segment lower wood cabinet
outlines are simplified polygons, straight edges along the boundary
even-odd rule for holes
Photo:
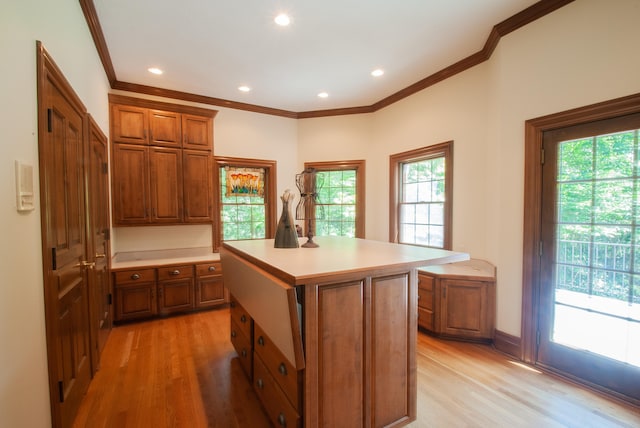
[[[156,284],[155,269],[139,269],[141,270],[122,271],[113,273],[115,280],[115,285],[114,289],[115,293],[115,320],[127,320],[152,317],[157,314]]]
[[[220,262],[210,262],[206,263],[149,267],[113,271],[115,302],[115,321],[124,321],[149,318],[185,312],[217,306],[228,302],[228,295],[222,279],[222,270]]]
[[[301,413],[302,407],[302,373],[289,363],[277,347],[260,327],[257,323],[252,320],[249,313],[230,295],[231,317],[231,341],[239,357],[242,366],[252,384],[257,395],[273,425],[277,427],[302,427]]]
[[[188,311],[194,308],[194,265],[178,266],[166,267],[157,269],[158,277],[158,312],[162,315],[167,315],[176,312],[181,312]]]
[[[495,325],[495,267],[486,261],[473,259],[468,261],[443,265],[433,266],[419,270],[418,277],[418,326],[437,335],[468,340],[493,341]]]

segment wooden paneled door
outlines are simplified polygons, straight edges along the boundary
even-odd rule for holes
[[[88,313],[88,271],[94,265],[87,256],[85,189],[84,167],[86,152],[86,109],[42,46],[38,42],[38,116],[40,192],[46,335],[52,424],[55,428],[71,426],[81,400],[87,389],[91,378],[90,343],[90,333]]]
[[[110,214],[108,194],[108,145],[107,138],[89,115],[89,131],[88,185],[87,197],[88,207],[88,235],[87,246],[88,258],[95,260],[95,269],[88,270],[89,278],[89,301],[91,333],[91,352],[93,373],[99,368],[100,356],[112,327],[113,318],[112,301],[112,287],[109,270],[110,240]]]

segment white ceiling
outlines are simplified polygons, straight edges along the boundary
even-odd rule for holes
[[[493,26],[534,4],[536,0],[204,0],[93,0],[118,81],[145,85],[295,112],[354,107],[369,106],[482,49]],[[287,27],[278,27],[272,19],[282,11],[289,13],[292,23]],[[161,76],[152,75],[146,70],[157,66],[165,71]],[[376,67],[386,71],[382,77],[374,78],[369,74]],[[240,85],[250,86],[253,90],[246,94],[237,90]],[[327,99],[318,98],[317,94],[324,91],[330,94]]]

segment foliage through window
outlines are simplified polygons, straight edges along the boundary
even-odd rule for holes
[[[229,240],[261,239],[274,237],[275,229],[274,223],[276,206],[275,184],[276,168],[276,161],[235,158],[216,157],[214,176],[217,202],[216,219],[214,227],[214,249],[218,249],[222,241]],[[227,167],[248,168],[262,172],[264,177],[264,193],[258,194],[247,187],[247,192],[254,196],[227,194],[227,176],[226,171]]]
[[[450,227],[452,192],[452,142],[449,142],[391,156],[392,183],[391,196],[391,203],[394,208],[391,220],[391,241],[399,243],[450,249],[451,233]]]
[[[311,167],[317,170],[318,183],[322,183],[318,190],[319,205],[322,207],[323,217],[315,219],[315,236],[329,236],[364,237],[364,161],[311,162],[305,163],[305,167]]]

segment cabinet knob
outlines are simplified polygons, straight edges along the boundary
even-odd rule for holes
[[[178,269],[171,271],[170,270],[170,274],[173,275],[178,275],[180,274],[180,270],[176,270]]]
[[[230,304],[230,305],[231,308],[235,308],[236,306],[235,300],[234,302],[233,300]]]
[[[208,269],[209,272],[212,272],[216,270],[216,267],[214,266],[209,266]]]
[[[286,419],[283,413],[280,413],[278,416],[278,423],[281,427],[285,427],[287,426],[286,421]]]
[[[245,358],[247,357],[247,351],[246,349],[242,349],[241,354],[242,357]]]
[[[278,370],[281,375],[286,376],[287,374],[287,369],[284,363],[280,363]]]
[[[246,323],[247,319],[245,315],[243,314],[240,319],[240,320],[242,323]]]
[[[257,378],[256,384],[259,389],[263,389],[264,387],[264,383],[262,379],[260,377],[258,380]]]
[[[263,336],[259,336],[259,337],[257,341],[257,342],[260,346],[264,346],[265,344]]]
[[[141,278],[141,276],[137,273],[133,273],[135,274],[132,274],[130,278],[133,280],[137,280]]]
[[[234,338],[238,335],[237,334],[235,330],[232,330],[231,333],[231,337]]]

